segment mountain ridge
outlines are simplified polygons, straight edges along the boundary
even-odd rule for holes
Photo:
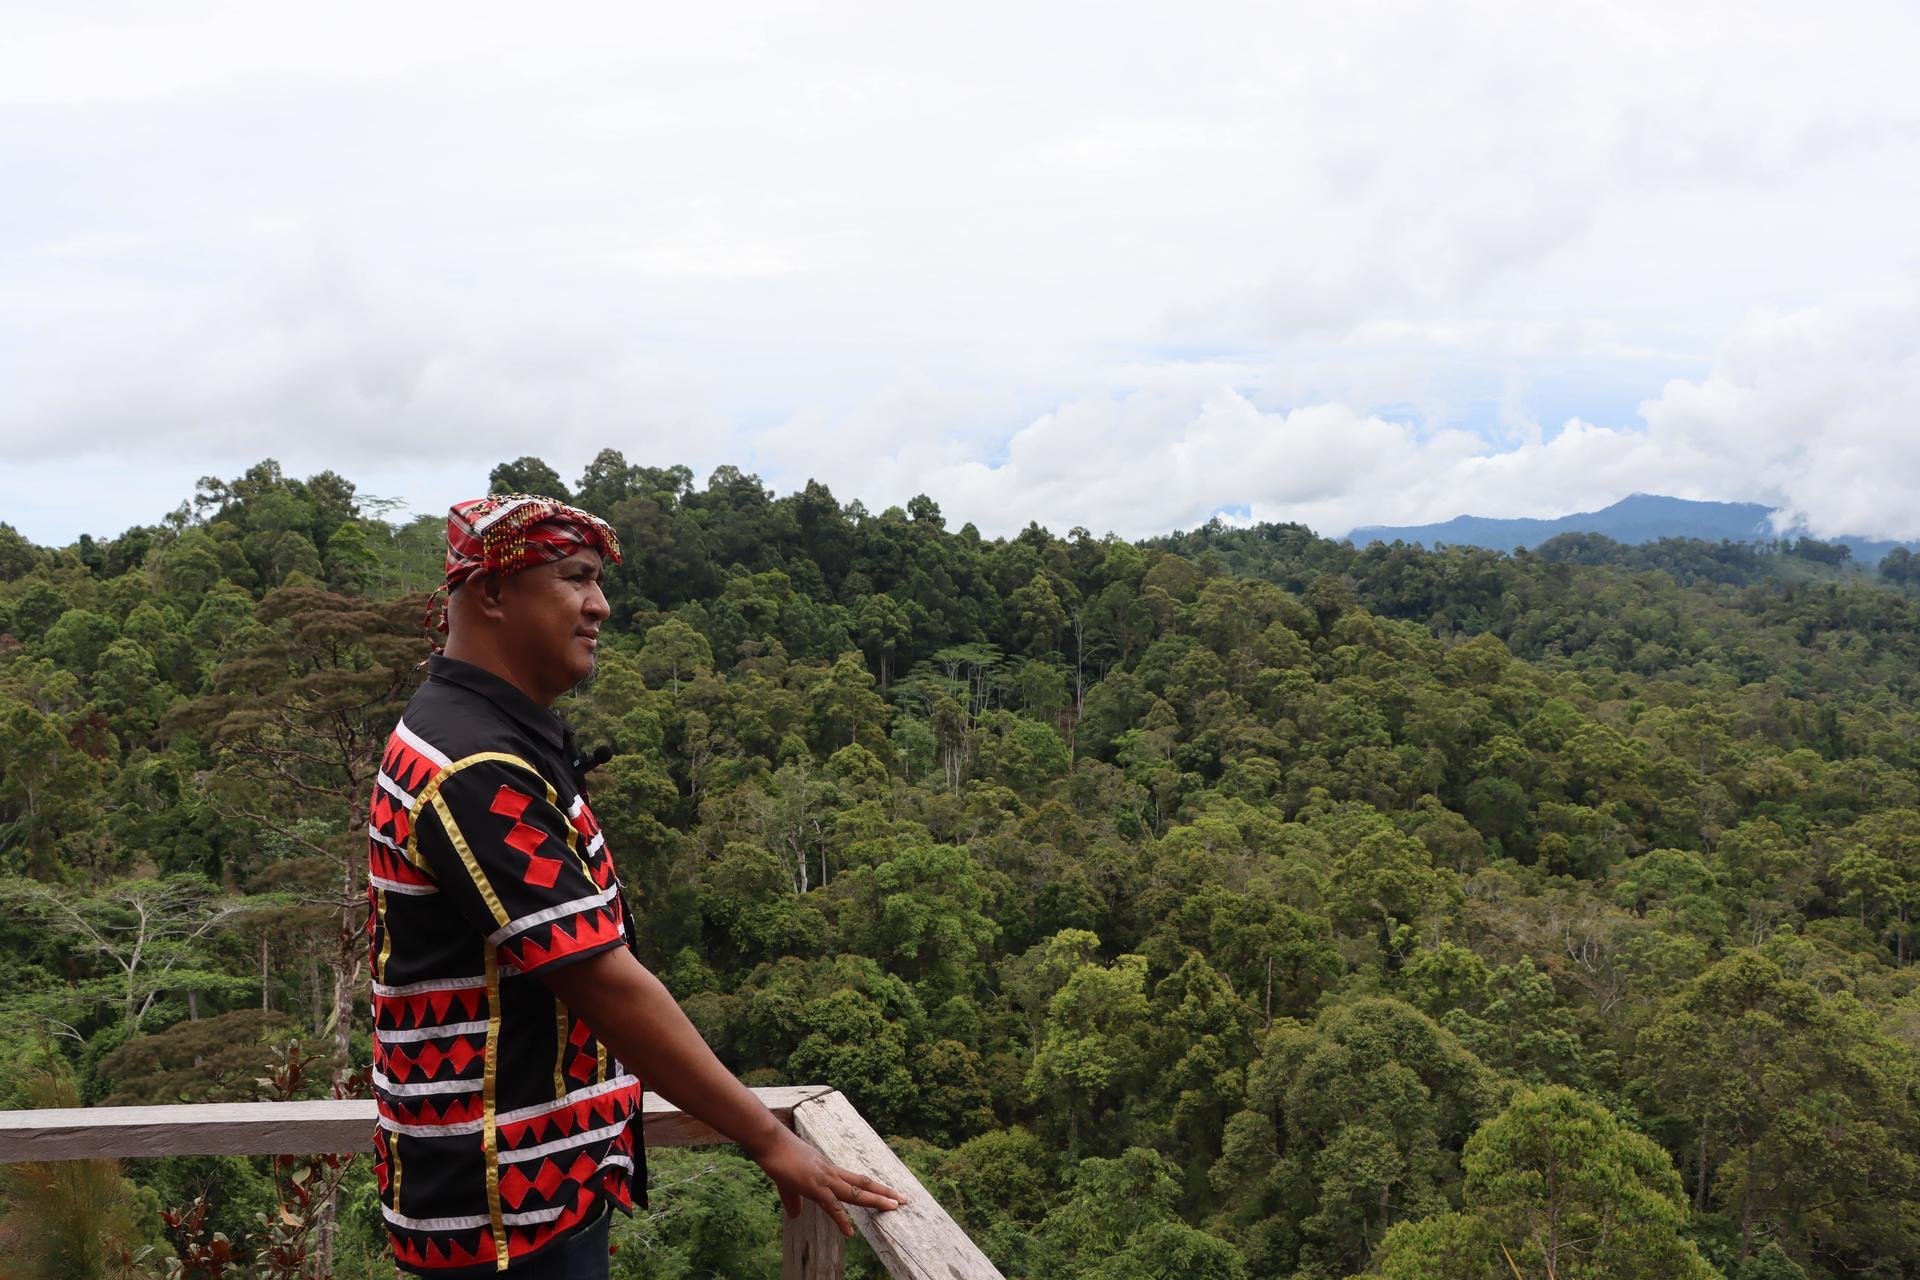
[[[1686,538],[1707,541],[1764,542],[1808,536],[1803,528],[1774,529],[1775,509],[1759,504],[1685,499],[1655,494],[1637,493],[1598,510],[1550,518],[1505,518],[1462,515],[1445,522],[1414,526],[1358,526],[1345,536],[1358,548],[1374,543],[1399,541],[1427,546],[1444,545],[1474,546],[1507,552],[1535,548],[1554,537],[1569,533],[1597,534],[1624,544],[1637,545],[1665,538]],[[1856,562],[1876,563],[1895,547],[1916,545],[1849,535],[1821,540],[1847,546]]]

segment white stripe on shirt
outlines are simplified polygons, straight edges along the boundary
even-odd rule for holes
[[[376,1029],[376,1035],[382,1043],[411,1042],[443,1038],[458,1035],[478,1034],[487,1030],[489,1024],[485,1020],[440,1026],[405,1029]]]
[[[581,1131],[564,1138],[517,1150],[499,1152],[498,1161],[502,1164],[523,1162],[596,1141],[616,1137],[624,1128],[627,1121],[623,1120],[612,1125],[588,1131]]]
[[[483,974],[476,976],[426,980],[397,986],[390,986],[377,981],[372,982],[372,990],[375,995],[383,997],[404,997],[432,992],[484,988],[488,983]]]
[[[511,921],[487,937],[487,945],[496,947],[506,940],[533,927],[609,903],[616,896],[616,889],[611,886],[599,893],[559,904]]]
[[[420,896],[436,894],[440,892],[437,886],[398,881],[384,877],[369,875],[369,881],[372,886],[391,892]]]
[[[485,1125],[485,1118],[440,1125],[421,1125],[400,1123],[383,1114],[379,1116],[379,1127],[387,1131],[407,1136],[426,1138],[465,1136],[481,1132]]]
[[[484,1078],[408,1083],[394,1082],[376,1069],[372,1073],[372,1082],[380,1092],[399,1097],[407,1097],[469,1092],[483,1088],[485,1083]]]
[[[495,1121],[500,1124],[518,1123],[550,1112],[557,1111],[586,1100],[622,1090],[637,1083],[634,1076],[623,1074],[612,1079],[572,1091],[558,1099],[498,1114]]]
[[[388,1223],[407,1230],[429,1232],[456,1232],[488,1226],[491,1220],[485,1215],[463,1217],[415,1218],[404,1215],[389,1207],[382,1205],[383,1215]]]
[[[406,808],[410,813],[415,801],[415,797],[387,775],[383,770],[377,774],[378,785],[403,802]]]
[[[402,718],[396,725],[395,734],[418,754],[433,762],[439,768],[444,769],[452,763],[451,758],[428,743],[409,727]]]

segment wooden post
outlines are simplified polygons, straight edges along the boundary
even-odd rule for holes
[[[799,1216],[783,1220],[783,1251],[782,1280],[842,1280],[845,1269],[845,1240],[837,1225],[824,1209],[812,1201],[803,1201]]]
[[[906,1206],[881,1213],[849,1206],[848,1214],[888,1273],[897,1280],[1004,1280],[1003,1276],[920,1183],[844,1096],[836,1091],[796,1104],[791,1117],[795,1132],[837,1165],[872,1177],[909,1198]]]

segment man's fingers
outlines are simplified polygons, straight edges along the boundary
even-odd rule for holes
[[[870,1178],[840,1170],[834,1192],[843,1201],[866,1208],[889,1210],[905,1203],[905,1197]]]
[[[855,1194],[846,1198],[868,1207],[880,1200],[888,1200],[903,1206],[907,1200],[906,1196],[888,1187],[869,1176],[836,1167],[835,1173],[846,1182]],[[876,1199],[872,1201],[854,1198],[861,1193],[865,1193]]]
[[[833,1219],[842,1235],[851,1239],[854,1233],[854,1228],[838,1197],[834,1193],[830,1187],[824,1187],[815,1197]]]

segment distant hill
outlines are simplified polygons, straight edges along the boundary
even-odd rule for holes
[[[1432,546],[1443,544],[1481,547],[1504,551],[1532,548],[1565,533],[1594,533],[1624,544],[1637,545],[1671,537],[1708,541],[1769,542],[1795,533],[1777,534],[1770,521],[1772,509],[1758,504],[1699,501],[1637,493],[1599,511],[1578,513],[1551,519],[1462,516],[1443,523],[1408,527],[1368,526],[1354,529],[1347,537],[1355,546],[1397,541]],[[1848,546],[1856,562],[1875,564],[1895,546],[1912,545],[1847,536],[1823,540]]]

